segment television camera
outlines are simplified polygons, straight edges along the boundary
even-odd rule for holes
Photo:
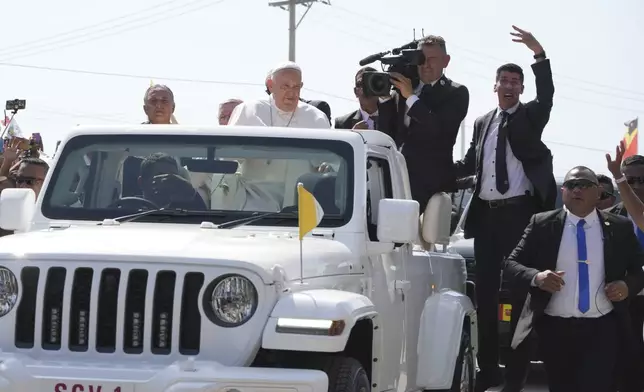
[[[425,58],[422,50],[417,49],[419,39],[386,52],[377,53],[366,57],[358,63],[362,66],[367,65],[379,60],[383,67],[387,64],[388,68],[382,72],[367,71],[362,74],[362,88],[365,96],[377,96],[382,97],[389,96],[392,89],[397,90],[392,85],[390,72],[397,72],[412,80],[412,86],[417,87],[419,80],[417,66],[424,64]]]

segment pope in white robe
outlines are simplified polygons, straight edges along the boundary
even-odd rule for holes
[[[285,160],[247,159],[240,162],[240,169],[233,179],[226,176],[218,182],[224,190],[216,189],[218,196],[213,195],[211,208],[258,211],[275,211],[287,206],[293,205],[297,179],[301,174],[318,171],[320,162],[311,162],[307,160]],[[300,92],[303,86],[301,68],[293,62],[285,62],[272,69],[266,81],[266,85],[270,94],[269,99],[243,102],[236,107],[230,117],[228,126],[269,126],[299,128],[317,128],[327,129],[331,128],[329,121],[322,111],[300,100]]]

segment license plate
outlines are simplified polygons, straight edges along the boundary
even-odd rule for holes
[[[130,383],[99,382],[83,381],[53,381],[47,380],[41,382],[41,391],[45,392],[134,392],[134,385]]]
[[[505,322],[510,322],[511,320],[512,305],[508,304],[500,304],[499,307],[499,320]]]

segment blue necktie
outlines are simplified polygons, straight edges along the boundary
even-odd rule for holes
[[[644,233],[638,226],[637,231],[637,237],[641,246],[644,248]]]
[[[585,231],[584,228],[585,220],[581,219],[577,225],[577,240],[578,262],[578,275],[579,291],[578,308],[580,312],[585,313],[590,309],[590,293],[589,270],[587,260],[587,252]]]

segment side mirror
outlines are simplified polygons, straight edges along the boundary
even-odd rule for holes
[[[18,188],[9,188],[3,190],[0,194],[0,227],[5,230],[18,231],[26,231],[30,226],[35,210],[35,193],[32,189]]]
[[[435,244],[446,245],[450,242],[451,226],[452,206],[450,198],[445,192],[435,194],[431,197],[423,214],[422,227],[422,236],[423,240],[430,244]]]
[[[411,243],[418,239],[419,203],[413,200],[399,199],[381,199],[378,208],[378,217],[377,236],[379,241],[397,243]]]

